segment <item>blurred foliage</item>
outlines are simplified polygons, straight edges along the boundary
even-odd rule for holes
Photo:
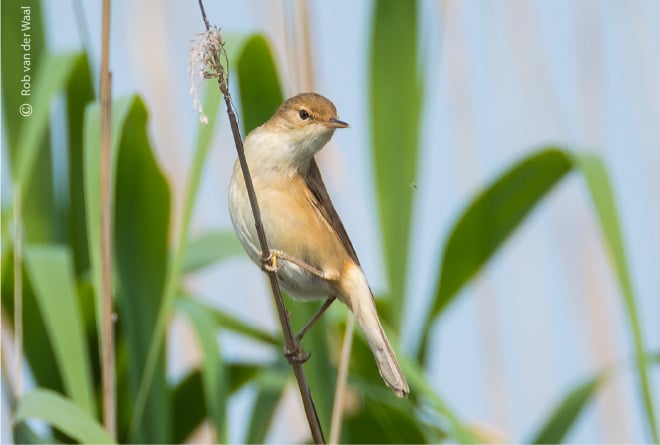
[[[182,443],[207,419],[220,443],[239,436],[247,443],[265,442],[285,391],[293,378],[281,353],[281,338],[206,303],[186,290],[185,277],[211,265],[243,254],[232,232],[214,230],[189,241],[188,230],[221,104],[217,88],[210,83],[203,98],[210,125],[199,126],[183,204],[183,218],[175,235],[170,237],[172,197],[168,180],[159,166],[147,132],[148,111],[137,95],[113,101],[112,164],[115,278],[118,422],[118,442]],[[2,203],[2,311],[13,330],[14,267],[23,275],[23,351],[37,387],[13,402],[15,440],[26,443],[49,441],[113,442],[100,423],[100,368],[98,346],[100,271],[99,135],[100,115],[87,54],[47,54],[39,5],[32,4],[33,115],[25,119],[16,112],[23,99],[16,94],[22,60],[17,23],[23,1],[2,2],[3,129],[6,135],[12,191],[21,190],[22,200]],[[442,398],[424,370],[433,324],[559,181],[572,172],[584,176],[619,283],[636,354],[633,365],[651,438],[658,440],[647,367],[660,361],[646,352],[614,199],[605,166],[596,156],[550,147],[538,150],[505,171],[468,202],[449,233],[442,252],[437,289],[414,352],[399,355],[412,389],[410,400],[397,399],[384,387],[361,333],[354,342],[349,383],[349,407],[340,441],[356,443],[381,442],[418,443],[446,441],[468,443],[481,438]],[[377,0],[373,7],[369,73],[373,164],[389,286],[387,298],[380,302],[391,340],[396,348],[404,306],[413,200],[412,188],[417,172],[424,78],[419,68],[416,1]],[[261,35],[231,37],[230,64],[236,67],[241,122],[245,133],[267,119],[284,98],[269,39]],[[337,338],[342,338],[343,321],[329,315],[305,337],[305,348],[313,353],[305,368],[324,429],[328,431],[336,373]],[[606,368],[558,398],[559,402],[529,442],[562,442],[602,386],[617,373]],[[165,340],[167,321],[174,313],[182,315],[194,330],[203,356],[199,367],[174,383],[167,379]],[[217,340],[221,332],[232,332],[275,351],[278,358],[270,363],[248,363],[227,360]],[[242,388],[249,388],[255,396],[245,432],[233,432],[227,418],[228,400]],[[13,264],[14,235],[6,226],[16,218],[23,229],[24,264]],[[53,182],[52,146],[67,147],[55,155],[67,158],[68,181]],[[291,303],[294,324],[300,325],[316,310],[313,304]],[[53,429],[36,433],[24,419],[43,418]],[[52,102],[63,99],[66,111],[62,119],[52,120]],[[52,144],[51,137],[64,137],[67,143]]]
[[[419,68],[417,36],[417,0],[404,1],[376,1],[373,10],[369,73],[369,84],[372,146],[371,146],[387,273],[390,288],[386,306],[380,315],[398,331],[404,315],[404,305],[413,203],[413,193],[417,170],[423,93],[423,74]]]

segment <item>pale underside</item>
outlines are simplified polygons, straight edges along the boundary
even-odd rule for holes
[[[294,297],[306,299],[314,299],[335,295],[341,298],[338,279],[350,263],[359,264],[353,248],[326,191],[316,164],[313,159],[305,176],[261,175],[253,180],[269,248],[280,251],[322,271],[329,279],[324,279],[301,267],[285,260],[280,260],[277,265],[281,267],[278,277],[284,289]],[[240,168],[237,163],[234,169],[234,177],[230,189],[230,205],[239,210],[230,213],[240,241],[254,262],[258,264],[261,252],[252,214]],[[241,201],[245,205],[235,205]]]

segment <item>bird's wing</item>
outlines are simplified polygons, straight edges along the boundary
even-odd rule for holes
[[[327,222],[333,229],[341,241],[347,252],[355,263],[359,266],[359,261],[357,255],[344,226],[333,205],[322,178],[317,163],[312,157],[307,174],[303,175],[307,186],[313,197],[312,202]]]

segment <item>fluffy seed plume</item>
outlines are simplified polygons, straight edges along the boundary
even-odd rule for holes
[[[221,89],[226,88],[228,80],[227,71],[220,60],[224,59],[226,65],[227,58],[220,30],[216,27],[212,27],[207,31],[200,34],[192,41],[192,45],[190,53],[190,65],[188,70],[191,78],[191,82],[190,93],[193,97],[193,108],[198,112],[200,120],[203,124],[209,123],[207,117],[204,113],[202,104],[199,100],[198,91],[199,87],[204,79],[218,78]]]

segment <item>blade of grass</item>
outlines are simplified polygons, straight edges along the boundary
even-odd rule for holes
[[[7,153],[13,159],[22,148],[17,144],[23,127],[31,118],[22,116],[19,111],[21,105],[26,103],[34,105],[34,95],[27,100],[21,93],[22,80],[27,73],[34,82],[36,71],[42,64],[46,49],[46,41],[44,37],[43,12],[41,1],[25,0],[20,0],[13,2],[0,2],[1,36],[3,42],[1,52],[1,64],[4,68],[1,76],[2,92],[3,119],[5,123],[3,129],[9,149]],[[27,67],[30,71],[24,71],[24,57],[25,52],[22,46],[24,37],[22,27],[25,6],[30,6],[30,58]],[[36,94],[36,84],[33,84],[32,94]],[[40,112],[33,107],[33,112]]]
[[[48,55],[39,70],[34,84],[32,114],[22,127],[18,138],[17,145],[22,148],[17,151],[12,164],[12,175],[14,182],[24,189],[30,181],[42,139],[48,126],[50,114],[50,104],[57,93],[64,91],[77,65],[86,63],[83,55],[79,53]]]
[[[203,361],[202,366],[202,379],[207,411],[212,421],[216,433],[215,440],[220,443],[226,443],[228,435],[226,414],[227,410],[226,404],[228,396],[226,381],[226,372],[220,352],[215,323],[211,316],[199,305],[192,299],[178,299],[175,303],[175,309],[181,312],[187,317],[197,333],[197,338],[202,350]]]
[[[241,119],[243,135],[247,135],[251,130],[262,124],[270,118],[277,108],[284,100],[280,82],[269,41],[262,35],[257,34],[249,37],[242,47],[238,56],[237,65],[238,83],[241,106]]]
[[[201,423],[207,415],[206,403],[199,403],[205,399],[205,393],[203,387],[201,371],[197,368],[187,375],[171,388],[171,394],[173,409],[173,414],[172,418],[177,420],[173,425],[173,443],[183,443],[189,436]],[[254,380],[268,365],[238,364],[225,364],[228,377],[228,394],[232,395],[237,391]],[[257,442],[245,442],[249,443],[259,443]]]
[[[415,362],[407,360],[404,356],[401,362],[403,370],[409,381],[412,391],[419,394],[421,399],[428,403],[433,409],[437,413],[446,420],[448,425],[447,434],[459,443],[466,444],[478,443],[481,442],[459,418],[449,406],[430,386],[422,368]]]
[[[427,405],[444,421],[443,428],[446,428],[446,434],[453,440],[462,444],[480,442],[459,417],[439,395],[433,390],[421,366],[415,361],[408,359],[406,355],[400,354],[396,342],[393,340],[392,344],[411,389],[411,396],[422,406]],[[351,375],[353,379],[372,382],[375,387],[383,387],[382,379],[379,374],[368,345],[363,334],[355,336],[354,340],[351,367]]]
[[[379,0],[374,3],[370,50],[369,78],[371,114],[372,154],[389,289],[386,310],[382,315],[397,333],[403,317],[405,281],[407,271],[410,230],[412,215],[413,191],[411,185],[416,181],[423,91],[422,74],[418,69],[417,42],[417,1]]]
[[[197,369],[191,372],[187,375],[171,389],[172,411],[172,418],[177,420],[172,424],[172,443],[184,443],[189,436],[201,423],[207,417],[207,405],[204,400],[205,395],[202,380],[201,371]]]
[[[26,126],[30,124],[36,114],[39,121],[42,113],[49,113],[49,108],[39,108],[43,102],[39,97],[44,90],[43,85],[51,81],[42,77],[46,46],[46,41],[44,37],[43,12],[40,1],[21,0],[14,2],[1,2],[1,25],[0,30],[2,37],[1,64],[3,68],[0,78],[2,84],[3,130],[7,144],[7,153],[12,170],[12,178],[16,178],[15,165],[20,152],[26,148],[18,144]],[[38,139],[39,147],[33,167],[33,175],[28,186],[21,190],[21,221],[23,234],[26,242],[39,243],[62,241],[57,225],[51,222],[55,219],[56,211],[54,201],[52,159],[50,145],[50,132],[46,129]],[[24,37],[23,22],[25,11],[22,7],[30,6],[30,43],[29,60],[24,59],[26,53],[22,46]],[[24,78],[31,82],[32,88],[30,96],[24,96]],[[25,306],[25,317],[30,318],[30,308]],[[24,106],[31,106],[30,115],[25,114]]]
[[[379,383],[364,379],[356,378],[353,382],[363,396],[362,410],[358,411],[358,415],[347,419],[347,432],[351,442],[356,443],[433,443],[433,438],[437,437],[437,433],[430,437],[430,430],[424,421],[417,417],[415,407],[410,401],[392,397],[390,391]]]
[[[281,371],[275,376],[259,379],[256,383],[257,393],[248,425],[248,430],[245,439],[245,443],[265,443],[269,431],[279,403],[282,398],[287,387],[287,378]]]
[[[34,88],[31,95],[31,113],[20,128],[16,144],[18,148],[10,158],[11,171],[14,186],[20,188],[22,201],[13,205],[22,207],[21,212],[24,218],[26,240],[30,242],[46,242],[63,239],[60,226],[53,224],[55,211],[54,207],[51,156],[47,142],[50,117],[50,106],[55,96],[64,91],[71,82],[75,72],[79,71],[85,64],[85,57],[79,53],[48,55],[41,61],[33,84]]]
[[[76,288],[70,251],[63,247],[49,246],[47,247],[27,247],[25,256],[26,266],[45,325],[48,336],[55,352],[55,358],[67,393],[77,405],[91,416],[94,416],[96,411],[92,389],[92,382],[86,338],[80,311],[77,303]]]
[[[603,234],[622,293],[624,306],[627,314],[637,362],[637,378],[640,392],[643,403],[649,434],[653,442],[660,443],[660,439],[647,368],[648,364],[642,330],[627,261],[615,200],[607,171],[601,159],[594,155],[577,153],[575,157],[575,161],[585,179]]]
[[[220,309],[216,308],[189,294],[188,293],[178,299],[191,299],[195,300],[195,304],[203,308],[205,312],[211,316],[215,324],[222,328],[236,332],[254,340],[275,346],[281,345],[281,340],[267,332],[251,325]]]
[[[203,234],[190,241],[187,245],[184,254],[182,269],[182,273],[186,274],[198,271],[215,263],[231,257],[243,254],[243,250],[235,234],[229,231],[212,231]]]
[[[68,185],[69,207],[68,212],[69,228],[69,240],[72,250],[75,266],[76,276],[87,273],[89,268],[89,259],[87,233],[87,222],[85,217],[84,156],[84,140],[85,110],[89,103],[94,100],[94,92],[88,58],[84,54],[82,61],[76,65],[67,87],[66,96],[67,107],[68,161]]]
[[[22,275],[20,279],[22,284],[23,314],[22,321],[24,333],[41,333],[46,332],[45,323],[36,297],[25,268],[24,251],[21,255],[21,269],[14,269],[13,247],[2,265],[3,275],[0,284],[2,288],[1,296],[3,316],[6,315],[10,322],[2,325],[9,329],[13,327],[15,329],[13,317],[15,311],[13,295],[14,289],[14,272]],[[60,373],[56,363],[55,352],[48,336],[44,335],[29,335],[23,339],[23,356],[30,369],[35,382],[38,386],[45,387],[61,392],[65,391]]]
[[[528,443],[540,444],[545,443],[560,443],[564,441],[566,435],[571,429],[583,411],[595,397],[597,393],[608,381],[627,368],[627,363],[624,363],[605,367],[594,375],[569,391],[554,408],[548,418]],[[645,354],[647,365],[660,365],[660,354]],[[634,370],[638,366],[639,360],[635,357],[632,364]]]
[[[44,420],[54,427],[82,443],[98,443],[111,444],[115,443],[112,438],[94,418],[89,412],[80,408],[80,406],[52,391],[46,390],[35,390],[25,395],[18,403],[15,416],[15,423],[32,418]]]
[[[586,406],[590,402],[597,392],[598,388],[602,385],[607,377],[605,374],[598,374],[580,385],[568,393],[560,403],[556,407],[542,428],[529,443],[539,444],[554,443],[561,443],[573,424]]]

